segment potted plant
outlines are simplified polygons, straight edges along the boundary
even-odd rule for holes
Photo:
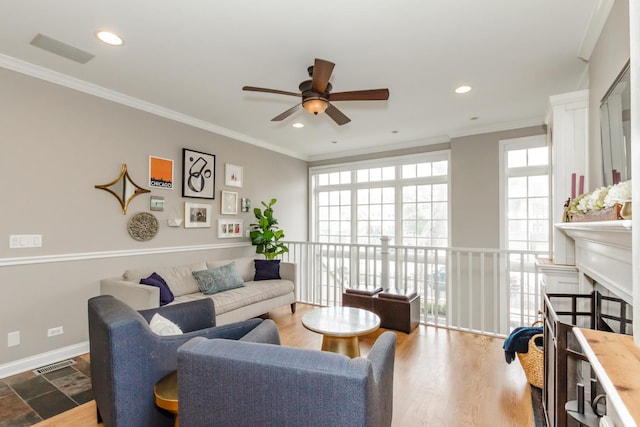
[[[254,208],[254,214],[259,223],[250,225],[254,228],[250,232],[250,237],[253,245],[256,245],[256,253],[263,254],[267,260],[273,260],[277,256],[282,254],[288,252],[288,248],[279,241],[284,238],[284,231],[277,226],[278,222],[273,216],[273,210],[272,206],[278,201],[273,197],[267,205],[263,200],[261,203],[264,207],[264,212],[259,208]]]

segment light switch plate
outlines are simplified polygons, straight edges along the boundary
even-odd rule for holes
[[[41,234],[35,234],[31,235],[10,235],[9,248],[27,248],[42,247],[43,238]]]

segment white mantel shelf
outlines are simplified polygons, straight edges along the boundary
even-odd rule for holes
[[[612,221],[556,223],[555,227],[561,230],[575,241],[575,265],[580,272],[596,281],[630,304],[633,304],[632,277],[632,220],[613,220]]]
[[[567,222],[555,224],[555,227],[562,230],[569,236],[575,240],[582,239],[626,248],[631,249],[632,224],[632,220],[613,220],[611,221],[585,222]]]

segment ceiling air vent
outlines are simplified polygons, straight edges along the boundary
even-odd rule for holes
[[[92,54],[42,34],[37,34],[30,44],[55,54],[82,64],[84,64],[96,56]]]

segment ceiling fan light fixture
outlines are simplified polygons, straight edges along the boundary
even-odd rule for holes
[[[322,113],[328,108],[329,104],[327,100],[320,98],[309,98],[303,101],[303,108],[308,112],[315,115]]]

